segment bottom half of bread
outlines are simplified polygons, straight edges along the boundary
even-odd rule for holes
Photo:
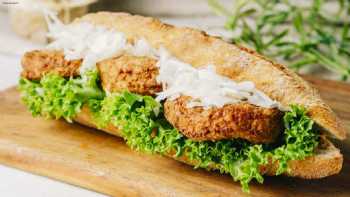
[[[339,173],[342,167],[343,161],[343,157],[339,150],[325,137],[321,137],[321,140],[314,155],[306,158],[303,160],[297,160],[289,161],[288,165],[289,169],[288,173],[284,173],[284,175],[293,177],[297,177],[307,179],[317,179],[325,177]],[[95,124],[93,123],[91,114],[87,107],[83,107],[81,112],[74,118],[74,121],[83,125],[94,128],[97,128]],[[275,175],[278,166],[278,162],[270,162],[268,165],[262,166],[260,168],[261,173],[267,175],[271,176]],[[198,163],[196,161],[190,160],[185,156],[176,157],[174,153],[168,153],[166,156],[185,163],[194,166]],[[112,125],[108,125],[106,128],[98,129],[111,134],[119,137],[123,137],[121,131],[116,127]],[[216,170],[216,166],[212,166],[210,170]]]

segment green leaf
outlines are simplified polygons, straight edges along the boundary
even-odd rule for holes
[[[100,99],[104,97],[104,92],[100,89],[98,84],[99,80],[97,71],[89,71],[83,77],[66,79],[55,74],[47,74],[39,81],[30,81],[26,79],[20,79],[19,88],[23,94],[22,99],[34,116],[35,115],[41,115],[48,118],[52,117],[57,119],[61,118],[65,118],[68,122],[72,122],[72,118],[79,112],[83,104],[90,99]]]
[[[278,24],[286,22],[287,18],[288,20],[289,13],[285,11],[281,11],[279,12],[275,12],[268,14],[264,15],[262,19],[263,23],[270,23],[274,25],[278,25]]]
[[[274,36],[270,41],[266,44],[267,46],[276,45],[282,42],[280,41],[288,34],[289,30],[287,29],[283,31]],[[277,45],[280,46],[282,45]]]
[[[297,32],[301,34],[305,40],[304,36],[305,36],[304,28],[306,28],[303,25],[303,17],[301,12],[299,11],[295,11],[295,15],[293,20],[293,24]]]
[[[133,106],[135,102],[139,102],[143,100],[144,99],[140,96],[135,94],[131,94],[131,93],[126,91],[126,92],[123,93],[123,96],[125,100],[128,105]]]

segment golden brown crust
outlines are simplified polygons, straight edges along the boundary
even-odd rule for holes
[[[75,22],[84,21],[114,29],[125,33],[129,40],[134,40],[142,38],[146,39],[153,47],[157,48],[163,46],[172,54],[179,59],[196,67],[211,64],[215,65],[217,72],[230,78],[237,81],[248,80],[253,81],[259,89],[272,98],[287,106],[291,104],[299,104],[306,107],[313,120],[336,137],[343,140],[346,136],[345,128],[333,112],[321,99],[318,92],[296,74],[282,65],[273,62],[261,56],[250,50],[227,43],[220,39],[208,36],[203,32],[189,28],[183,28],[175,27],[162,23],[156,19],[123,13],[119,13],[99,12],[101,13],[88,14]]]
[[[111,92],[117,92],[123,90],[128,90],[131,92],[140,94],[145,95],[154,95],[162,90],[161,84],[157,83],[156,78],[159,72],[156,64],[156,60],[151,58],[145,57],[139,57],[127,55],[123,55],[121,56],[102,61],[97,64],[98,69],[101,75],[102,87],[107,90]]]
[[[317,179],[333,175],[339,173],[342,167],[343,157],[339,150],[332,145],[326,138],[322,138],[322,140],[315,155],[307,158],[303,160],[291,161],[287,164],[290,169],[289,173],[285,173],[284,175],[293,177],[297,177],[307,179]],[[83,107],[82,111],[74,118],[74,121],[87,126],[91,127],[96,128],[92,121],[90,113],[88,107]],[[277,168],[277,163],[271,163],[266,166],[261,166],[261,173],[271,176],[274,176]],[[188,158],[184,156],[177,157],[172,153],[165,155],[179,161],[185,163],[189,165],[196,166],[196,161],[192,161]],[[105,128],[101,129],[101,130],[113,135],[120,137],[122,136],[118,128],[111,125],[109,125]],[[216,168],[212,165],[211,169],[215,170]]]
[[[282,129],[282,117],[283,113],[276,109],[264,108],[245,103],[225,105],[221,108],[215,108],[205,109],[202,107],[198,107],[188,108],[186,104],[190,101],[190,97],[182,96],[173,101],[167,100],[164,104],[164,112],[165,116],[169,122],[186,136],[191,139],[199,141],[208,140],[214,141],[224,139],[229,139],[238,138],[245,139],[253,143],[268,143],[273,142],[280,133]]]
[[[103,88],[110,92],[118,92],[124,90],[128,90],[132,92],[147,95],[153,95],[162,90],[161,85],[156,82],[156,77],[158,74],[158,69],[156,66],[156,62],[154,59],[145,57],[138,57],[126,55],[122,55],[117,57],[107,59],[97,63],[97,67],[100,73]],[[63,77],[70,77],[79,75],[79,68],[82,62],[81,60],[65,60],[64,55],[62,51],[43,50],[34,50],[36,51],[27,52],[22,59],[23,72],[21,73],[22,77],[32,80],[37,80],[47,73],[55,73]]]
[[[306,158],[305,160],[299,161],[290,161],[288,165],[290,169],[290,172],[284,174],[287,176],[297,177],[305,179],[317,179],[325,177],[331,175],[339,173],[342,168],[343,158],[342,154],[339,151],[333,144],[324,137],[321,137],[320,143],[316,151],[315,156]],[[279,163],[275,163],[268,166],[261,167],[262,174],[263,173],[271,176],[275,174]]]
[[[64,54],[60,51],[56,51],[52,50],[48,51],[42,50],[33,50],[35,51],[26,52],[22,58],[21,64],[23,69],[21,75],[21,76],[31,80],[38,80],[47,73],[55,73],[61,76],[66,77],[75,76],[79,75],[78,70],[81,64],[82,60],[76,60],[70,61],[64,59]]]

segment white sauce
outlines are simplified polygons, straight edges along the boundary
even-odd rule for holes
[[[157,65],[159,68],[159,74],[156,81],[163,84],[163,91],[158,94],[156,99],[159,101],[166,99],[175,99],[182,95],[191,96],[193,99],[188,103],[188,107],[201,106],[206,108],[213,107],[221,107],[225,105],[245,101],[255,105],[267,108],[279,107],[279,103],[271,99],[262,92],[256,89],[254,83],[250,81],[246,81],[237,83],[230,79],[216,73],[214,65],[208,65],[204,66],[199,69],[192,67],[191,65],[181,61],[171,55],[167,50],[162,47],[159,49],[152,48],[144,38],[137,41],[132,45],[127,43],[126,37],[123,33],[87,23],[64,25],[58,21],[55,17],[50,16],[49,30],[50,32],[49,36],[55,40],[47,47],[51,49],[60,49],[64,51],[65,58],[69,60],[80,59],[84,59],[80,71],[81,74],[88,70],[95,68],[96,63],[100,61],[125,52],[137,56],[146,56],[158,59]]]
[[[125,35],[122,33],[111,30],[105,28],[100,26],[96,26],[88,23],[84,23],[65,25],[53,18],[53,22],[49,26],[49,35],[54,41],[50,44],[48,46],[49,49],[56,49],[58,50],[63,49],[63,51],[67,60],[84,59],[80,68],[80,74],[95,67],[96,63],[100,61],[121,53],[126,47],[127,41]]]
[[[204,66],[198,69],[171,56],[169,54],[165,49],[160,49],[160,57],[157,65],[159,68],[159,74],[156,80],[164,85],[165,89],[157,95],[157,100],[169,99],[172,100],[177,98],[181,95],[191,96],[193,99],[188,103],[188,107],[202,106],[206,108],[213,107],[221,107],[227,104],[231,104],[246,101],[252,104],[263,107],[268,108],[278,107],[278,103],[272,100],[262,92],[256,89],[254,83],[250,81],[246,81],[237,83],[230,79],[221,75],[217,74],[213,65]]]

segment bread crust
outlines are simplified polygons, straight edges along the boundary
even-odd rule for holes
[[[282,65],[274,62],[262,56],[251,50],[228,43],[218,38],[209,36],[203,32],[191,28],[179,27],[175,27],[161,22],[157,19],[124,13],[99,12],[86,15],[74,22],[88,22],[97,25],[104,26],[124,33],[130,42],[143,38],[149,42],[152,47],[157,48],[163,46],[173,55],[177,58],[196,67],[204,66],[210,64],[215,65],[216,72],[237,81],[249,80],[254,82],[257,88],[262,91],[270,97],[280,102],[286,106],[293,104],[299,104],[306,107],[311,118],[334,137],[341,139],[346,139],[346,131],[344,126],[330,108],[330,107],[323,102],[318,92],[296,74]]]
[[[315,155],[308,157],[303,160],[299,160],[291,161],[287,164],[290,170],[288,173],[284,173],[285,176],[296,177],[307,179],[317,179],[333,175],[339,173],[342,167],[343,161],[343,157],[339,150],[329,141],[325,138],[321,138],[321,143],[317,150]],[[97,128],[93,122],[90,112],[88,107],[84,106],[78,115],[74,119],[74,121],[83,125],[94,128]],[[268,165],[260,167],[261,173],[270,176],[274,176],[278,165],[278,163],[274,163],[270,162]],[[170,153],[165,155],[166,156],[187,164],[192,166],[196,166],[196,161],[192,161],[185,156],[176,157],[174,153]],[[98,129],[111,134],[120,137],[122,137],[120,130],[116,127],[110,124],[106,128]],[[208,167],[213,170],[216,170],[215,166]]]

